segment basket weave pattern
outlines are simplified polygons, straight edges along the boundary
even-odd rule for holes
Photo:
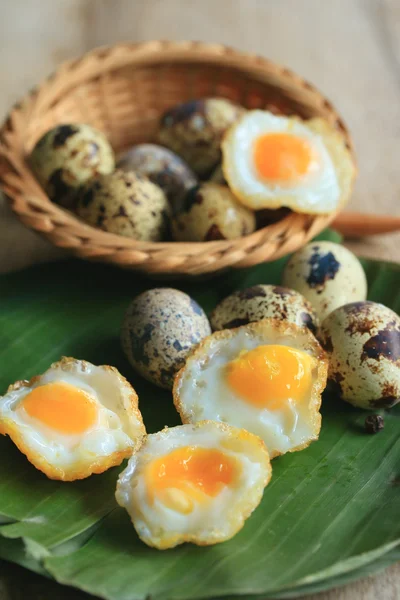
[[[351,140],[345,126],[330,103],[311,85],[291,72],[260,57],[241,53],[220,45],[191,42],[157,42],[122,44],[109,48],[96,49],[77,60],[65,63],[50,77],[14,107],[0,132],[0,183],[19,219],[29,227],[41,232],[55,245],[69,249],[82,258],[102,261],[155,273],[182,273],[197,274],[215,271],[231,266],[244,267],[275,259],[299,248],[329,224],[336,215],[320,216],[290,214],[279,221],[240,239],[197,243],[162,242],[158,243],[139,242],[90,227],[73,215],[50,201],[30,171],[26,158],[41,135],[59,123],[72,122],[88,123],[105,132],[117,153],[136,143],[155,140],[160,114],[175,104],[200,97],[219,96],[228,98],[249,108],[280,107],[283,112],[298,114],[303,117],[321,116],[343,132],[351,149]]]

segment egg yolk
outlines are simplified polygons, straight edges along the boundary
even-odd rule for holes
[[[315,156],[315,152],[306,139],[285,133],[268,133],[257,138],[254,147],[254,162],[257,173],[263,179],[290,183],[298,180],[310,172],[316,166]]]
[[[22,407],[29,416],[39,421],[44,425],[62,434],[77,434],[85,432],[95,424],[97,417],[97,407],[91,396],[86,392],[67,383],[61,382],[55,382],[40,386],[32,390],[24,399],[22,403]]]
[[[165,504],[174,510],[186,514],[192,511],[194,506],[194,501],[203,502],[207,497],[216,497],[223,488],[234,483],[238,476],[239,468],[237,460],[216,449],[191,446],[185,446],[177,449],[162,457],[151,462],[147,469],[146,476],[150,502],[154,503],[154,495],[160,496]]]
[[[311,391],[312,379],[312,370],[316,360],[305,352],[290,347],[279,345],[263,345],[249,351],[242,352],[237,359],[229,363],[226,368],[226,378],[231,389],[242,399],[259,408],[266,408],[272,410],[278,409],[290,399],[295,402],[300,402],[308,398]]]

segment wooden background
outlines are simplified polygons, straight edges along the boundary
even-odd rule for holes
[[[266,56],[288,66],[310,80],[330,98],[342,114],[353,133],[358,156],[360,172],[350,209],[373,213],[400,214],[400,0],[11,0],[0,0],[0,116],[4,116],[11,104],[63,60],[78,56],[93,47],[123,40],[176,39],[193,39],[223,43]],[[18,223],[0,198],[0,273],[35,261],[55,258],[62,253]],[[43,599],[78,599],[84,596],[43,581],[39,578],[3,564],[0,568],[0,600],[22,598]],[[400,566],[394,566],[383,574],[312,598],[320,600],[398,600],[400,596]],[[361,255],[400,261],[400,234],[347,243]]]

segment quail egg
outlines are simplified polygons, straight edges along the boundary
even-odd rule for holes
[[[0,434],[7,435],[35,467],[52,479],[67,481],[83,479],[94,473],[102,473],[121,462],[138,450],[146,433],[139,407],[137,394],[124,377],[114,368],[108,365],[96,366],[88,362],[64,356],[59,362],[52,364],[46,372],[27,381],[19,381],[9,386],[6,394],[0,398]]]
[[[332,386],[342,399],[361,408],[374,410],[394,406],[400,399],[400,317],[384,305],[368,301],[350,303],[336,309],[322,323],[319,335],[322,344],[330,356],[329,369],[329,378]]]
[[[98,177],[95,182],[83,188],[79,195],[76,208],[77,214],[89,224],[109,232],[138,240],[149,241],[159,241],[165,238],[169,225],[170,207],[164,192],[147,178],[133,173],[116,170],[111,174]]]
[[[289,214],[290,214],[291,210],[284,207],[279,209],[264,209],[255,211],[256,223],[256,229],[260,229],[277,222],[281,220]],[[219,164],[213,172],[209,180],[210,182],[226,186],[228,185],[223,172],[221,163]]]
[[[365,300],[367,293],[367,283],[365,274],[361,264],[355,255],[346,248],[333,242],[324,241],[320,242],[311,242],[294,254],[287,263],[283,273],[282,284],[298,291],[313,305],[321,321],[331,312],[338,307],[351,302]]]
[[[140,451],[136,453],[119,477],[116,493],[116,500],[129,514],[140,538],[148,545],[163,550],[188,541],[203,546],[226,541],[235,535],[243,526],[245,521],[260,502],[264,489],[271,477],[271,467],[267,451],[260,438],[244,430],[211,421],[205,421],[194,425],[185,425],[169,428],[148,436]]]
[[[117,166],[123,170],[132,170],[137,174],[146,176],[163,190],[169,201],[174,212],[178,212],[181,207],[181,201],[186,192],[198,183],[197,177],[186,163],[176,154],[164,147],[153,144],[140,144],[132,148],[118,159]]]
[[[207,176],[220,160],[221,156],[220,146],[223,135],[227,130],[244,112],[243,108],[226,99],[220,98],[205,98],[184,103],[174,107],[166,112],[162,117],[159,135],[159,142],[172,150],[182,157],[197,174],[202,177]]]
[[[163,388],[171,389],[174,375],[183,365],[190,351],[205,337],[211,333],[210,324],[202,308],[191,298],[186,294],[178,290],[169,288],[155,288],[142,293],[133,300],[127,311],[122,325],[121,338],[123,350],[132,366],[143,376],[150,381]]]
[[[73,209],[76,189],[88,182],[98,175],[111,173],[114,169],[114,153],[107,139],[103,133],[88,125],[82,124],[62,124],[47,132],[36,144],[30,156],[30,164],[36,176],[50,198],[65,207]]]
[[[186,195],[182,212],[175,216],[171,225],[173,238],[177,241],[204,241],[234,239],[252,233],[255,229],[255,217],[254,213],[239,203],[228,188],[211,182],[207,182],[193,188]]]
[[[273,318],[281,320],[286,320],[300,326],[306,326],[312,333],[316,333],[318,322],[316,314],[310,303],[299,293],[287,288],[271,285],[255,285],[249,288],[237,291],[226,298],[215,308],[210,319],[213,330],[229,329],[267,318]]]
[[[175,377],[173,391],[174,403],[184,423],[194,423],[206,419],[221,421],[240,427],[259,436],[265,443],[272,458],[281,454],[301,450],[318,438],[321,425],[320,405],[322,392],[326,385],[328,366],[326,354],[309,330],[289,322],[269,318],[237,328],[217,331],[203,341],[189,356],[185,365]]]
[[[254,210],[287,207],[297,212],[315,214],[325,214],[333,212],[343,205],[349,198],[356,171],[353,159],[342,134],[325,121],[319,118],[303,121],[297,117],[289,117],[277,116],[263,110],[253,110],[248,112],[232,126],[224,137],[222,144],[223,162],[223,171],[229,186],[243,204]]]

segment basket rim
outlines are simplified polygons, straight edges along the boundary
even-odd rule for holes
[[[23,132],[38,111],[43,111],[46,104],[51,106],[52,90],[59,89],[60,83],[64,85],[64,93],[87,79],[82,72],[86,64],[91,64],[93,71],[91,78],[107,71],[116,70],[135,62],[135,67],[150,64],[198,62],[208,64],[213,63],[232,67],[247,73],[250,77],[275,75],[280,82],[287,82],[305,90],[319,104],[323,106],[331,122],[341,131],[355,164],[354,148],[349,130],[335,108],[316,87],[289,69],[259,55],[241,51],[221,44],[195,41],[180,41],[156,40],[141,42],[122,42],[115,45],[96,47],[78,58],[62,62],[58,68],[15,104],[5,119],[0,129],[0,185],[19,219],[30,227],[45,234],[54,244],[76,250],[76,244],[69,236],[80,238],[80,243],[87,249],[92,246],[105,256],[111,251],[137,251],[137,262],[145,262],[144,254],[165,252],[190,257],[211,252],[217,252],[224,256],[235,249],[238,239],[204,242],[145,242],[122,237],[87,225],[72,213],[52,202],[37,182],[25,160]],[[297,231],[303,230],[306,242],[311,236],[308,232],[317,232],[327,226],[336,216],[336,212],[328,215],[311,215],[292,213],[280,220],[239,239],[244,250],[249,252],[260,247],[264,238],[275,239],[279,249],[279,239],[296,224]],[[35,195],[27,196],[17,183],[22,174],[30,177],[31,186],[35,191]],[[51,232],[55,229],[65,237],[63,243],[51,238]],[[91,256],[88,250],[85,256]],[[154,260],[152,255],[147,260]]]

